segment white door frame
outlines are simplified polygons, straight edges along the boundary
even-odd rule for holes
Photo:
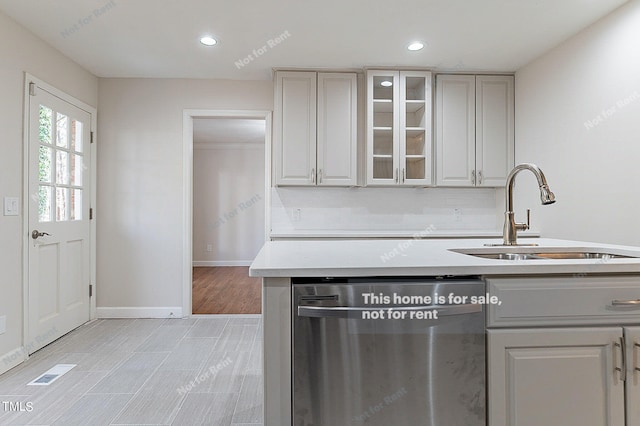
[[[97,109],[64,92],[28,73],[25,73],[24,89],[23,136],[23,195],[22,204],[23,226],[23,347],[28,344],[29,310],[29,245],[31,241],[29,219],[28,201],[30,196],[29,191],[29,149],[30,83],[34,83],[53,95],[85,111],[91,115],[91,132],[93,132],[93,144],[90,156],[91,166],[91,181],[90,186],[91,196],[90,205],[94,213],[93,218],[90,222],[90,280],[93,287],[93,294],[90,300],[90,320],[96,319],[96,296],[97,292],[96,269],[96,202],[97,198],[96,187],[97,170],[96,166],[97,152],[97,140],[96,136],[97,122]]]
[[[192,315],[192,281],[193,245],[192,241],[193,223],[193,124],[193,118],[256,118],[265,120],[265,241],[268,241],[270,233],[271,199],[271,166],[272,148],[271,144],[272,130],[272,112],[267,110],[220,110],[198,109],[185,109],[183,113],[183,198],[184,202],[183,209],[183,268],[182,317],[188,317]]]

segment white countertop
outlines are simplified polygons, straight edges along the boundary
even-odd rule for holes
[[[537,243],[538,247],[486,247],[485,244],[501,244],[502,238],[480,239],[391,239],[371,240],[272,241],[265,244],[251,266],[249,275],[259,277],[291,277],[378,276],[504,275],[525,274],[608,273],[640,273],[640,258],[587,259],[571,260],[502,260],[481,258],[455,252],[450,250],[470,249],[481,252],[502,251],[518,252],[545,251],[557,251],[570,247],[571,251],[606,252],[640,257],[640,247],[624,246],[551,239],[531,239],[519,240],[520,243]]]

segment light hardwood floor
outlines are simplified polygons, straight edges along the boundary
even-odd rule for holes
[[[261,314],[261,279],[248,276],[249,267],[193,267],[192,314]]]
[[[262,337],[260,318],[192,318],[178,319],[98,320],[81,327],[34,354],[28,361],[0,376],[0,425],[59,425],[63,426],[138,425],[204,425],[221,426],[262,425]],[[56,364],[78,364],[72,370],[48,386],[26,386],[30,382]],[[26,408],[31,401],[32,411],[7,410],[2,402],[21,403]]]

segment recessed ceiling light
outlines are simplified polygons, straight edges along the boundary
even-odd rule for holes
[[[420,50],[424,48],[424,44],[421,42],[416,42],[418,41],[414,42],[413,42],[408,45],[407,49],[411,51],[415,51]]]
[[[200,41],[203,45],[210,46],[217,44],[217,40],[210,36],[203,36],[200,40]]]
[[[380,83],[380,85],[384,87],[388,87],[392,86],[393,83],[391,81],[385,80]]]

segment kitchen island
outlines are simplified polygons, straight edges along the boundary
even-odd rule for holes
[[[488,327],[495,327],[496,345],[503,344],[510,331],[507,327],[521,327],[516,330],[519,335],[531,333],[534,339],[545,342],[546,336],[533,335],[543,327],[564,326],[581,327],[604,324],[640,324],[640,317],[631,302],[640,298],[640,248],[633,247],[549,239],[522,239],[520,243],[538,244],[534,246],[492,247],[486,244],[501,244],[499,239],[411,239],[403,240],[275,241],[265,245],[251,266],[250,275],[263,278],[264,364],[265,394],[265,425],[291,425],[292,308],[291,282],[294,277],[481,277],[487,284],[487,291],[505,298],[505,304],[488,306]],[[516,392],[491,385],[491,366],[499,367],[502,354],[491,354],[493,329],[489,330],[489,397],[502,399],[491,404],[491,425],[509,424],[506,392]],[[609,341],[611,336],[623,331],[593,327],[591,331],[580,327],[580,332],[593,336],[604,330],[606,346],[582,342],[581,348],[596,347],[607,356],[597,361],[603,365],[613,365],[626,371],[629,367],[608,350],[623,350]],[[634,299],[620,311],[590,306],[589,302],[603,296],[597,292],[607,288],[609,282],[627,299]],[[609,254],[594,258],[569,259],[521,256],[514,260],[480,257],[497,253],[562,253],[575,252]],[[544,313],[540,318],[530,312],[525,317],[527,306],[519,306],[517,302],[520,295],[549,305],[544,308],[528,306]],[[610,418],[593,420],[598,424],[619,424],[616,420],[626,416],[608,406],[601,409]],[[604,391],[614,393],[615,398],[606,397],[614,404],[625,391],[618,388],[622,379],[618,378]],[[573,291],[587,287],[592,292],[583,297]],[[570,330],[554,329],[549,341],[553,343],[555,332]],[[566,303],[584,306],[583,312]],[[561,311],[571,311],[571,315],[562,315]],[[555,414],[563,415],[560,407]]]

